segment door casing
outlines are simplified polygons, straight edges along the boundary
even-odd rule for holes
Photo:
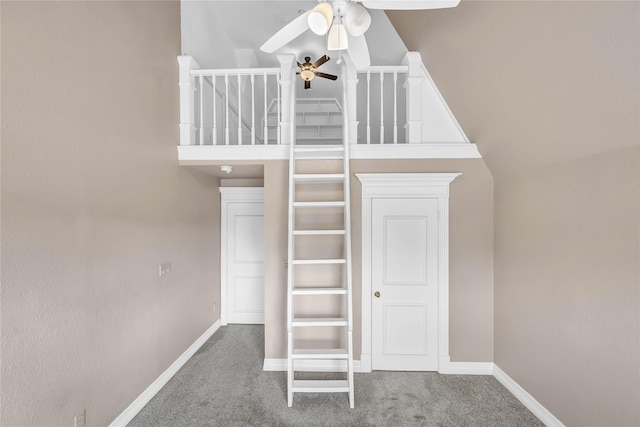
[[[229,313],[228,300],[229,293],[228,284],[229,275],[227,251],[228,245],[228,237],[229,223],[230,219],[228,214],[230,205],[240,203],[264,203],[264,187],[220,187],[221,199],[221,279],[220,287],[221,291],[220,307],[221,321],[221,325],[227,325],[229,321],[228,314]]]
[[[372,201],[377,198],[391,199],[430,198],[437,199],[438,205],[438,322],[438,372],[444,374],[450,372],[449,337],[449,272],[448,268],[449,258],[449,184],[461,173],[358,173],[356,175],[362,185],[362,323],[361,372],[371,372],[372,336],[371,305],[373,296],[371,287],[372,259]]]

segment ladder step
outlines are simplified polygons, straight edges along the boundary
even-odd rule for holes
[[[292,355],[292,359],[348,359],[348,354],[347,350],[343,349],[294,349]]]
[[[296,327],[305,326],[347,326],[347,319],[343,318],[294,318],[292,322],[292,326]]]
[[[294,180],[298,182],[318,182],[316,183],[325,182],[342,182],[346,176],[343,174],[294,174]]]
[[[294,230],[293,233],[295,235],[342,235],[346,234],[344,229],[342,230]]]
[[[314,393],[331,392],[329,393],[340,392],[349,392],[348,380],[294,380],[292,390],[293,392]]]
[[[346,263],[346,259],[305,259],[303,260],[294,260],[291,262],[295,265],[300,265],[321,264],[344,264]]]
[[[308,145],[304,146],[294,146],[294,152],[299,153],[327,152],[344,152],[344,146],[338,145]]]
[[[322,287],[310,287],[306,288],[295,288],[291,291],[293,295],[345,295],[348,291],[344,288]]]
[[[324,201],[322,202],[294,202],[293,204],[294,208],[317,207],[344,207],[346,202],[342,201]]]

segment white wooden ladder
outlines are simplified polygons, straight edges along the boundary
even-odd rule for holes
[[[354,385],[352,332],[353,322],[352,307],[349,166],[349,144],[337,145],[297,145],[292,140],[290,158],[288,250],[288,314],[287,318],[288,346],[288,406],[292,407],[294,393],[348,393],[350,407],[354,408]],[[295,365],[307,362],[341,371],[346,367],[346,376],[341,373],[342,379],[296,379],[301,367]],[[327,254],[303,255],[303,240],[308,248],[327,249],[327,246],[338,245]],[[333,185],[337,190],[332,193],[343,193],[339,199],[326,200],[327,189]],[[339,217],[341,213],[342,224],[337,226],[325,220],[329,217]],[[312,339],[320,334],[325,338],[327,328],[334,332],[329,340]],[[334,269],[325,273],[335,281],[324,282],[325,274],[317,273],[323,269]],[[312,220],[301,220],[305,215],[321,219],[315,225]],[[322,283],[311,283],[308,277],[317,277]],[[335,170],[337,166],[341,169],[337,174]]]

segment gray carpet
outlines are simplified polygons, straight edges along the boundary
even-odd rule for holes
[[[288,408],[286,402],[286,372],[262,372],[264,353],[264,326],[230,325],[219,329],[132,421],[129,426],[357,426],[371,425],[392,426],[542,426],[544,425],[496,380],[489,376],[441,375],[437,373],[379,372],[355,374],[355,409],[349,409],[347,394],[295,394],[293,408]]]

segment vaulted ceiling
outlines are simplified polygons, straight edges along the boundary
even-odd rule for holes
[[[399,63],[406,49],[420,52],[426,66],[451,109],[471,141],[477,143],[493,174],[504,174],[527,168],[589,156],[608,150],[640,144],[640,1],[516,1],[463,0],[458,7],[451,9],[412,11],[373,11],[373,24],[367,35],[374,65]],[[275,56],[258,51],[261,44],[302,10],[313,8],[315,1],[236,1],[182,2],[182,44],[184,53],[192,54],[205,67],[227,68],[234,67],[277,66]],[[325,53],[323,39],[308,32],[281,50],[316,57]],[[337,65],[332,60],[323,71],[337,73]]]
[[[608,1],[483,1],[464,0],[454,9],[423,11],[395,11],[386,13],[409,50],[421,52],[423,61],[468,137],[477,144],[494,175],[515,172],[521,169],[586,157],[602,152],[640,144],[640,1]]]

